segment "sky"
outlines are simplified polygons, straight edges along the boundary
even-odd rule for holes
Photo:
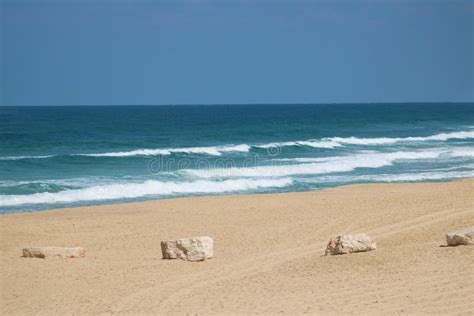
[[[105,105],[150,104],[336,103],[385,102],[474,102],[474,1],[403,0],[355,0],[347,1],[273,0],[192,0],[157,1],[135,0],[0,0],[1,54],[0,72],[1,76],[0,105]]]

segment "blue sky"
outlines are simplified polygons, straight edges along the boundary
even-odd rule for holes
[[[457,101],[474,101],[474,1],[394,1],[390,0],[316,1],[303,0],[273,1],[243,1],[231,0],[173,1],[69,0],[49,1],[1,0],[2,51],[0,71],[2,75],[1,105],[183,104],[392,102]]]

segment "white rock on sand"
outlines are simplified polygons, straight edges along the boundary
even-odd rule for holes
[[[179,240],[162,241],[161,244],[163,259],[174,259],[178,258],[183,260],[192,261],[202,261],[213,257],[213,238],[206,236],[197,237],[178,239]]]
[[[465,245],[474,245],[474,227],[472,227],[459,231],[446,234],[446,238],[447,244],[450,246]]]
[[[345,254],[357,252],[363,252],[377,249],[376,248],[376,244],[374,240],[370,237],[364,234],[358,234],[356,235],[344,235],[331,238],[328,243],[326,250],[326,255],[330,254],[331,255]]]
[[[66,247],[31,247],[23,249],[23,257],[38,258],[81,258],[85,256],[85,249],[81,247],[74,247],[70,248]]]

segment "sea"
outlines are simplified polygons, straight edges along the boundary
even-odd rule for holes
[[[316,190],[350,184],[440,181],[474,177],[474,103],[418,103],[382,104],[363,104],[196,105],[139,106],[0,106],[0,213],[8,213],[45,210],[50,209],[202,195],[257,194]]]

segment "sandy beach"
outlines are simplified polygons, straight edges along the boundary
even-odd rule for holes
[[[1,314],[96,314],[217,313],[410,314],[474,314],[474,246],[445,247],[445,233],[474,226],[474,178],[446,183],[387,184],[353,185],[313,192],[258,195],[197,197],[14,214],[1,216]],[[215,258],[201,262],[161,259],[160,241],[174,238],[207,235],[214,238]],[[347,233],[367,233],[376,240],[378,249],[370,252],[336,256],[324,256],[325,245],[330,237]],[[83,259],[34,259],[21,257],[21,249],[28,246],[82,246],[88,251]]]

